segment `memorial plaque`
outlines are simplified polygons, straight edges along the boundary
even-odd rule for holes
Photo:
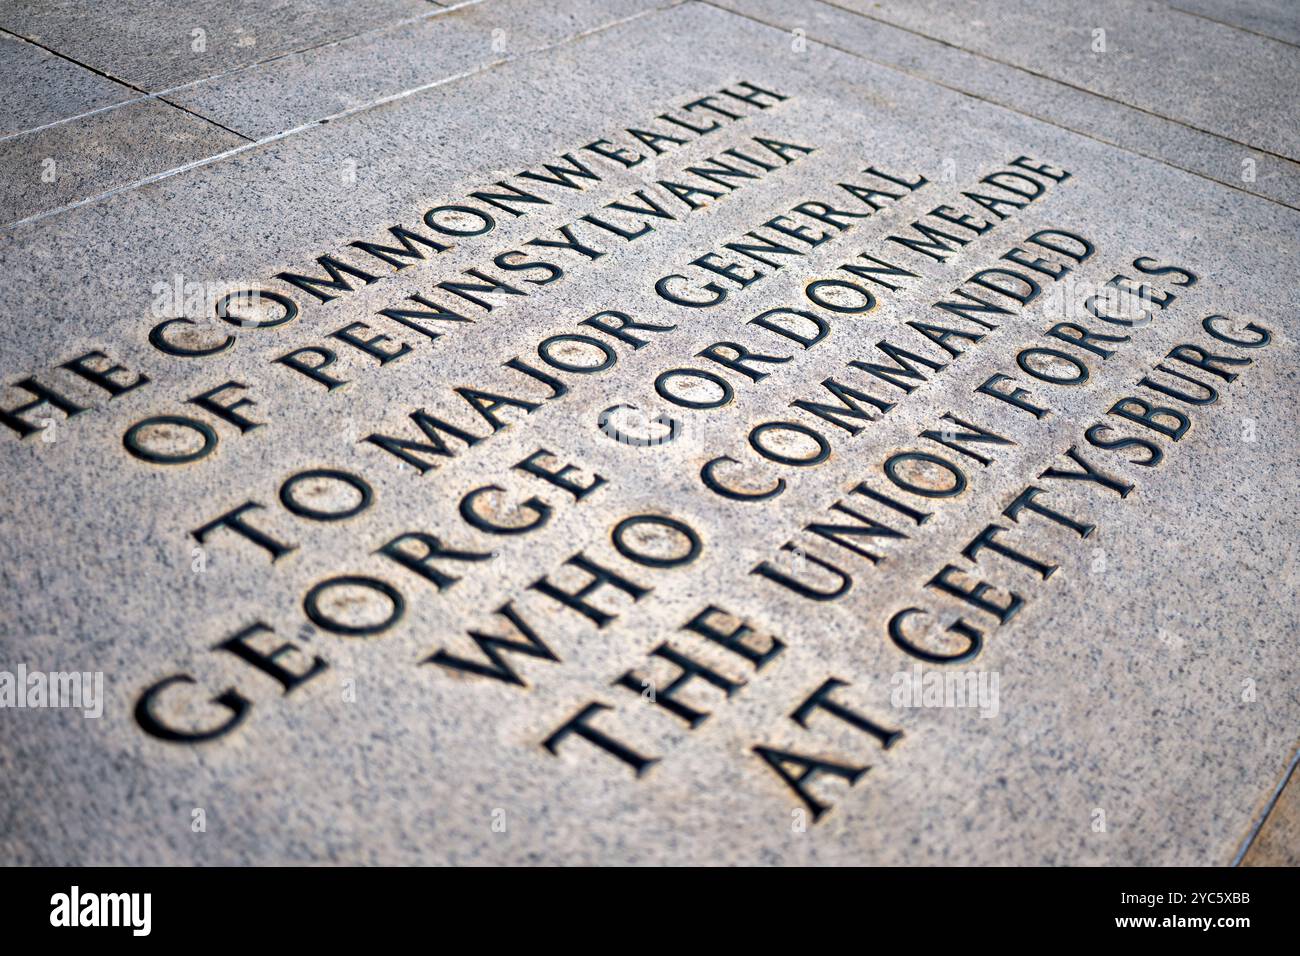
[[[18,223],[0,241],[0,551],[5,862],[56,864],[475,863],[516,864],[1231,864],[1264,832],[1282,860],[1294,835],[1294,794],[1282,796],[1300,721],[1296,547],[1300,491],[1296,319],[1300,211],[1263,189],[1094,134],[1073,106],[1047,117],[874,58],[858,13],[808,3],[804,27],[765,4],[629,3],[604,16],[537,9],[525,42],[508,47],[521,7],[488,1],[344,47],[191,86],[177,114],[220,124],[248,143]],[[913,53],[929,58],[941,38],[973,57],[1016,57],[1123,110],[1154,110],[1234,158],[1264,151],[1292,176],[1297,51],[1279,40],[1154,5],[1111,5],[1152,29],[1167,15],[1216,31],[1212,50],[1286,49],[1266,90],[1249,64],[1216,94],[1189,54],[1178,77],[1117,63],[1084,78],[1089,33],[1001,15],[970,31],[936,4]],[[144,46],[103,52],[143,84],[211,74]],[[457,42],[456,74],[403,68],[386,84],[384,55]],[[274,34],[278,52],[306,49],[287,26]]]

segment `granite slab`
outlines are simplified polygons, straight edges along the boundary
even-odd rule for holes
[[[1293,44],[1300,44],[1300,8],[1287,0],[1172,0],[1170,5],[1180,10]]]
[[[782,53],[794,63],[803,55],[794,40],[814,40],[963,92],[1243,190],[1300,209],[1300,163],[1241,144],[1078,87],[950,45],[819,0],[796,5],[776,0],[714,0],[718,5],[788,31],[790,37]]]
[[[1087,4],[1058,0],[836,0],[838,6],[1107,97],[1245,145],[1294,160],[1300,159],[1300,107],[1293,93],[1300,84],[1300,48],[1181,11],[1153,0],[1102,0]]]
[[[133,98],[138,95],[131,89],[59,57],[18,37],[0,33],[0,117],[0,136],[9,136]]]
[[[0,479],[0,689],[1,860],[18,863],[1228,864],[1238,856],[1291,764],[1300,714],[1296,541],[1299,488],[1295,209],[808,39],[803,59],[790,59],[791,33],[711,5],[690,2],[641,16],[44,218],[0,235]],[[28,678],[76,671],[103,692],[77,706],[16,705],[19,667]]]
[[[0,29],[25,37],[90,68],[145,91],[154,92],[405,19],[426,15],[436,7],[425,0],[248,0],[235,4],[125,0],[101,4],[67,0],[10,0],[0,6]]]
[[[0,139],[0,226],[65,206],[214,155],[247,142],[244,138],[157,99],[143,98],[33,131]]]
[[[555,6],[512,0],[458,6],[439,14],[284,56],[248,69],[236,71],[172,92],[168,99],[252,138],[265,137],[488,66],[625,18],[670,4],[676,0],[579,0]]]

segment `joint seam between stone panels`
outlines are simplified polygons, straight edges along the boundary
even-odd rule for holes
[[[657,6],[561,39],[553,43],[482,65],[473,69],[392,94],[257,140],[235,133],[250,141],[223,151],[99,193],[5,224],[2,229],[8,231],[112,197],[212,163],[218,162],[250,150],[282,140],[324,124],[350,117],[356,114],[488,71],[505,64],[522,61],[573,42],[646,16],[656,15],[681,4],[686,0],[672,0],[663,6]],[[487,1],[468,0],[457,7],[441,8],[447,11]],[[134,101],[161,97],[167,90]]]
[[[108,80],[126,87],[134,91],[148,96],[148,91],[143,89],[128,81],[112,75],[100,69],[80,61],[66,54],[30,38],[1,27],[0,32],[19,39],[48,53]]]
[[[1198,177],[1205,180],[1299,212],[1300,207],[1277,198],[1249,190],[1234,183],[1214,178],[1200,171],[1176,164],[1163,157],[1142,152],[1130,146],[1109,140],[1087,131],[1068,126],[1058,120],[1037,115],[963,89],[934,78],[826,41],[809,36],[808,41],[881,67],[948,90],[969,98],[1086,138],[1102,144]],[[1300,170],[1300,163],[1291,159],[1241,144],[1222,136],[1171,120],[1166,120],[1201,134],[1269,156]],[[713,0],[699,0],[717,9],[784,32],[787,28],[729,8],[717,5]],[[1077,87],[1069,87],[1124,109],[1139,109]],[[1029,73],[1046,82],[1057,83],[1052,78]],[[956,49],[961,49],[941,41],[934,41]],[[1157,114],[1151,113],[1154,118],[1165,120]]]
[[[913,35],[921,38],[1000,65],[1125,107],[1224,141],[1254,152],[1296,164],[1300,160],[1236,140],[1228,136],[1198,127],[1188,122],[1161,114],[1149,109],[1113,98],[1067,81],[1045,75],[1030,69],[985,53],[959,46],[951,42],[842,6],[835,0],[816,0],[851,16],[857,16]]]
[[[202,121],[227,132],[249,143],[253,142],[253,138],[237,131],[209,117],[167,99],[163,95],[159,94],[154,98],[170,107],[188,114]]]
[[[161,92],[137,97],[57,120],[38,126],[0,136],[0,143],[39,133],[55,127],[87,118],[102,113],[156,100],[168,106],[187,113],[210,124],[251,142],[251,138],[192,110],[166,99]]]
[[[1300,43],[1263,33],[1242,25],[1226,22],[1196,11],[1183,8],[1172,2],[1165,0],[1164,5],[1177,13],[1211,22],[1220,26],[1289,46],[1300,48]]]
[[[70,123],[106,112],[152,101],[160,102],[167,106],[190,115],[204,122],[251,143],[251,138],[195,111],[166,99],[162,93],[147,94],[140,96],[33,127],[0,136],[0,143],[36,134],[58,126]],[[114,82],[122,82],[107,74],[100,73],[101,76]],[[138,92],[145,92],[127,84],[121,83]],[[76,61],[63,57],[76,65],[85,66]],[[0,27],[0,32],[6,32]]]
[[[90,66],[34,40],[0,26],[0,34],[11,37],[21,42],[26,43],[109,81],[132,91],[143,95],[90,110],[44,124],[0,136],[0,142],[3,142],[96,114],[117,109],[152,98],[145,90],[96,68]]]
[[[488,0],[463,0],[463,2],[450,6],[434,6],[426,12],[341,36],[322,40],[305,46],[283,51],[254,62],[236,66],[224,71],[176,85],[160,91],[158,95],[166,95],[198,86],[239,73],[264,66],[277,61],[327,47],[341,44],[360,38],[397,30],[467,7],[484,4]]]
[[[365,36],[402,28],[462,8],[487,2],[487,0],[466,0],[453,6],[437,6],[435,0],[428,0],[436,5],[428,12],[339,37],[333,38],[300,48],[280,52],[262,59],[157,91],[153,93],[74,59],[67,55],[0,26],[0,32],[36,47],[143,95],[135,98],[101,107],[24,130],[0,136],[0,142],[43,130],[99,113],[117,109],[152,99],[162,99],[171,94],[269,64],[285,58]],[[228,130],[245,139],[252,139],[234,130]],[[168,100],[163,100],[169,105],[185,109]],[[193,113],[203,119],[209,118]]]
[[[6,228],[11,229],[22,226],[127,192],[209,164],[216,163],[247,151],[285,139],[309,129],[349,116],[358,111],[389,102],[451,82],[471,76],[480,70],[474,70],[441,79],[433,83],[389,97],[377,102],[312,121],[260,139],[248,141],[226,150],[83,198],[71,203],[43,211],[8,224]]]
[[[151,94],[129,82],[77,60],[72,57],[25,37],[0,27],[0,33],[6,34],[113,82],[144,95],[36,127],[0,137],[0,143],[22,136],[26,136],[65,123],[110,110],[155,100],[163,103],[167,106],[188,114],[208,124],[232,134],[246,141],[251,141],[251,138],[237,132],[207,117],[167,100],[160,94]]]
[[[1296,768],[1300,763],[1300,748],[1298,748],[1292,758],[1286,772],[1277,786],[1263,811],[1248,833],[1232,862],[1231,866],[1236,867],[1240,865],[1274,810],[1287,786],[1295,775]]]
[[[105,112],[111,111],[153,99],[155,95],[146,95],[96,108],[82,113],[52,121],[41,125],[10,133],[0,135],[0,143],[41,132],[46,130]]]

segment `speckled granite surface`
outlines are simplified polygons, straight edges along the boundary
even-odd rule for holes
[[[8,135],[38,127],[131,98],[133,92],[129,88],[68,61],[18,37],[0,34],[0,60],[5,68],[0,73],[0,135]]]
[[[1300,52],[1293,44],[1193,15],[1156,0],[1099,0],[1081,9],[1069,0],[994,0],[990,2],[949,3],[944,0],[836,0],[837,5],[1036,73],[1045,75],[1139,108],[1295,160],[1300,159],[1300,128],[1294,91],[1300,79]],[[1286,20],[1295,25],[1294,9]]]
[[[1231,863],[1292,763],[1300,714],[1296,539],[1300,471],[1295,307],[1300,213],[1281,203],[943,86],[716,6],[687,2],[553,43],[442,84],[27,223],[0,238],[0,406],[26,423],[0,427],[0,672],[103,674],[102,717],[71,707],[0,707],[0,861],[23,863]],[[82,413],[46,405],[21,413],[28,376]],[[926,696],[937,674],[969,678],[973,700]],[[1118,275],[1149,289],[1137,304],[1105,293]],[[246,531],[205,527],[245,505]],[[1180,413],[1148,420],[1128,398]],[[1065,323],[1107,336],[1081,346]],[[225,296],[264,289],[256,307]]]
[[[1092,69],[1064,77],[986,48],[990,38],[989,23],[962,43],[944,42],[945,17],[924,18],[924,33],[909,29],[910,20],[888,14],[902,6],[819,2],[789,4],[780,0],[715,0],[720,6],[788,31],[802,31],[806,37],[1099,140],[1237,188],[1300,208],[1300,163],[1269,150],[1263,140],[1242,130],[1219,135],[1197,124],[1180,121],[1171,109],[1152,111],[1106,93],[1097,80],[1114,60],[1123,60],[1131,71],[1154,70],[1206,79],[1195,99],[1216,103],[1222,111],[1255,115],[1260,106],[1253,99],[1243,112],[1241,97],[1209,78],[1226,71],[1237,82],[1237,58],[1206,58],[1192,70],[1175,62],[1178,46],[1145,49],[1139,59],[1131,48],[1139,41],[1131,31],[1113,25],[1132,26],[1120,7],[1110,6],[1108,18],[1096,19],[1084,8],[1061,20],[1060,31],[1071,35]],[[1178,20],[1180,29],[1198,36],[1186,45],[1201,50],[1200,30],[1221,31],[1221,26],[1205,25],[1155,4],[1140,4],[1146,16]],[[1233,42],[1269,48],[1291,73],[1300,68],[1300,51],[1241,33]],[[1095,54],[1091,30],[1110,24],[1108,53]],[[1294,102],[1278,104],[1273,118],[1283,125],[1297,125]],[[1016,5],[975,4],[976,14],[990,16]],[[1294,88],[1294,80],[1277,83],[1279,89]],[[1260,80],[1261,86],[1272,87],[1273,80]]]
[[[0,140],[0,165],[7,173],[0,177],[0,221],[12,222],[117,189],[244,144],[247,140],[191,114],[176,109],[156,99],[139,99],[117,107]]]
[[[177,90],[171,100],[253,139],[267,136],[511,59],[613,22],[671,4],[674,0],[577,0],[547,7],[521,0],[464,5],[381,31],[372,31],[340,42],[316,47],[263,64],[261,68],[237,71]]]
[[[273,57],[308,45],[328,43],[389,22],[428,14],[436,6],[422,0],[248,0],[235,4],[209,3],[199,0],[166,3],[161,0],[121,0],[112,4],[84,3],[79,0],[10,0],[0,6],[0,29],[55,49],[99,72],[119,78],[142,90],[155,92]]]

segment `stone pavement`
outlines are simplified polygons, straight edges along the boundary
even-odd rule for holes
[[[1290,4],[1261,2],[776,2],[280,2],[102,5],[0,1],[0,476],[0,778],[5,781],[0,861],[26,863],[1294,864],[1297,736],[1297,281],[1300,270],[1300,19]]]

